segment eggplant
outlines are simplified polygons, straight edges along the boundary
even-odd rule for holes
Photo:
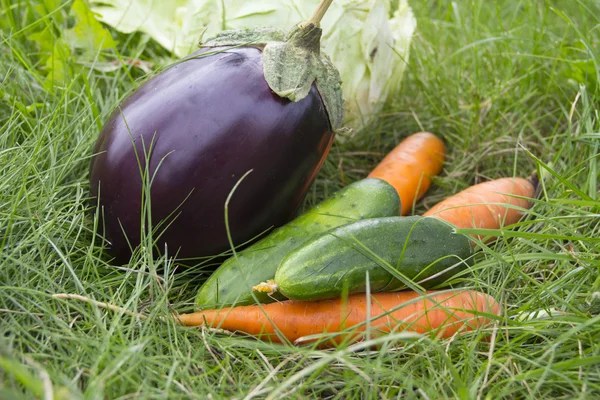
[[[127,262],[148,227],[148,215],[153,229],[154,249],[160,254],[165,251],[181,260],[217,255],[231,248],[225,218],[225,203],[231,194],[227,212],[231,240],[235,246],[247,244],[272,228],[283,225],[294,217],[328,154],[343,115],[339,75],[324,55],[319,55],[317,38],[317,57],[326,68],[319,67],[313,77],[297,79],[290,84],[285,79],[304,72],[289,70],[298,68],[298,59],[291,63],[285,60],[315,52],[314,35],[320,36],[320,29],[314,24],[287,33],[277,30],[261,30],[254,34],[249,30],[224,32],[195,53],[151,78],[124,100],[106,122],[96,143],[90,167],[91,197],[99,207],[100,227],[109,244],[107,250],[117,263]],[[284,51],[284,62],[280,62],[282,43]],[[144,187],[148,187],[149,199],[144,194]],[[268,51],[273,47],[280,55]],[[255,39],[248,42],[248,34]]]

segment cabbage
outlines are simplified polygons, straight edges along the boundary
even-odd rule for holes
[[[374,121],[389,97],[397,95],[408,58],[411,39],[416,27],[416,20],[406,0],[336,0],[331,6],[321,23],[323,30],[322,46],[340,72],[345,103],[345,126],[357,130]],[[199,39],[211,37],[223,30],[270,26],[288,29],[296,23],[308,19],[318,4],[319,0],[264,0],[258,1],[230,0],[92,0],[91,5],[99,20],[124,33],[139,31],[147,34],[179,58],[196,50]]]

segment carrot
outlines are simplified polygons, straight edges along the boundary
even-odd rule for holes
[[[530,198],[534,197],[536,188],[533,182],[523,178],[501,178],[472,186],[442,201],[422,215],[427,216],[433,216],[447,221],[459,228],[472,228],[495,229],[518,222],[522,215],[521,211],[512,207],[529,208],[531,204]],[[486,235],[472,235],[482,240]],[[514,196],[526,197],[519,198]]]
[[[393,149],[371,172],[367,177],[383,179],[396,189],[401,200],[401,215],[406,215],[412,208],[414,203],[422,197],[431,185],[431,177],[440,173],[445,159],[445,146],[441,139],[429,132],[419,132],[409,136]]]
[[[309,335],[340,332],[345,328],[355,327],[350,338],[341,334],[335,337],[334,341],[338,343],[345,339],[358,339],[357,334],[366,330],[367,312],[367,297],[363,294],[348,295],[347,300],[294,301],[290,300],[258,306],[253,305],[202,311],[176,316],[183,325],[192,326],[207,324],[209,327],[241,332],[257,336],[261,339],[281,342],[281,338],[276,334],[277,329],[281,336],[292,342]],[[375,293],[370,296],[371,316],[375,318],[370,322],[373,337],[394,331],[406,331],[424,334],[431,333],[443,338],[447,338],[459,332],[471,330],[490,324],[489,314],[499,315],[500,305],[490,296],[479,292],[465,290],[463,291],[428,291],[424,296],[416,292],[387,292]]]

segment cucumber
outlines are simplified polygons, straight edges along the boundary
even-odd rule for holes
[[[203,309],[234,305],[245,305],[257,302],[267,303],[284,298],[279,295],[270,295],[258,292],[252,293],[252,287],[264,281],[273,279],[279,263],[288,253],[312,238],[330,229],[362,219],[386,216],[399,215],[400,199],[395,189],[385,181],[375,178],[367,178],[349,185],[287,224],[272,231],[269,235],[237,254],[237,258],[232,257],[225,261],[206,281],[200,288],[196,298],[196,305]]]
[[[368,271],[371,292],[394,291],[407,288],[406,282],[418,283],[423,289],[432,288],[442,283],[471,264],[473,248],[467,235],[455,233],[455,227],[438,218],[414,216],[415,217],[399,217],[377,218],[357,222],[334,229],[311,240],[288,254],[282,261],[276,272],[274,280],[279,292],[289,299],[306,300],[314,300],[340,297],[344,293],[364,293],[366,289],[366,275]],[[388,264],[388,268],[382,267],[382,261]],[[396,274],[389,273],[390,267]]]

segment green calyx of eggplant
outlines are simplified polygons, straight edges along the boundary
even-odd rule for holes
[[[273,28],[260,28],[224,31],[200,45],[203,47],[242,46],[254,46],[262,49],[263,70],[265,78],[271,90],[279,96],[297,102],[308,95],[314,82],[326,109],[333,131],[339,131],[342,127],[344,116],[340,74],[328,57],[320,51],[321,28],[313,24],[308,24],[304,26],[298,25],[289,31]]]

